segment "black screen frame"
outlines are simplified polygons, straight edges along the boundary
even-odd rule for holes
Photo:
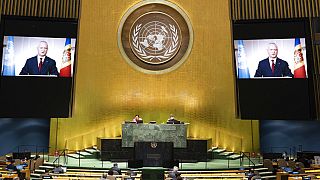
[[[243,119],[285,120],[312,120],[316,118],[315,108],[315,103],[313,83],[313,68],[314,64],[312,48],[312,37],[310,27],[310,22],[308,18],[294,18],[292,19],[276,19],[254,20],[236,20],[232,21],[233,39],[232,38],[233,50],[235,49],[234,40],[248,40],[271,39],[284,39],[298,37],[305,38],[307,62],[308,63],[307,70],[308,78],[304,79],[241,79],[237,78],[236,60],[235,54],[233,52],[233,61],[235,84],[237,115],[238,118]],[[301,92],[301,96],[298,96],[293,99],[294,95]]]
[[[61,38],[66,38],[68,37],[77,39],[76,44],[75,59],[73,67],[73,77],[39,77],[17,76],[0,76],[0,117],[21,118],[63,118],[72,117],[74,85],[75,82],[77,59],[78,29],[78,19],[68,18],[55,18],[12,16],[2,15],[1,17],[0,48],[3,49],[4,40],[4,36],[44,37]],[[2,58],[3,52],[1,49],[0,55]],[[0,67],[2,67],[2,60],[0,63]]]

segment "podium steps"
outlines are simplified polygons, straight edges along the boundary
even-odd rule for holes
[[[211,159],[228,159],[233,160],[240,159],[242,156],[231,151],[227,151],[226,149],[217,147],[212,147],[212,148],[208,150],[208,158]]]
[[[85,150],[81,150],[83,151],[79,151],[75,153],[78,155],[78,159],[80,154],[80,157],[86,158],[90,158],[88,159],[92,158],[96,158],[96,154],[90,152]]]
[[[81,158],[79,159],[89,159],[98,158],[100,154],[100,151],[96,148],[98,147],[94,146],[92,147],[86,148],[82,150],[72,153],[68,153],[67,156],[71,158],[77,159]]]
[[[218,159],[229,159],[230,156],[235,154],[234,153],[234,152],[229,151],[225,151],[221,153],[218,153],[215,157]]]
[[[229,155],[227,158],[232,160],[239,159],[242,157],[241,155],[237,154],[231,154],[233,155]]]
[[[70,153],[66,155],[68,156],[68,157],[76,159],[83,159],[86,157],[84,156],[79,153]]]
[[[218,154],[226,151],[226,149],[222,148],[214,148],[216,149],[212,150],[213,153],[217,153]]]
[[[88,157],[86,155],[86,158],[94,158],[98,159],[100,155],[100,151],[98,150],[96,146],[94,146],[90,148],[86,148],[82,151],[92,154]]]
[[[207,157],[210,157],[211,156],[210,160],[211,159],[220,159],[222,158],[218,155],[221,153],[222,153],[226,151],[226,149],[215,147],[213,147],[209,153],[210,156]]]
[[[92,154],[97,153],[101,152],[97,149],[91,148],[85,148],[84,151]]]

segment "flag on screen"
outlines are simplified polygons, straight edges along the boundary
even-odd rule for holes
[[[14,40],[13,36],[8,36],[7,44],[5,48],[4,56],[3,67],[3,76],[15,76],[15,70],[14,53]]]
[[[300,38],[295,38],[295,42],[294,55],[294,78],[306,78],[306,73],[304,61],[303,57],[302,48],[300,41]]]
[[[72,50],[71,43],[71,38],[66,38],[65,45],[63,53],[62,61],[62,65],[61,67],[59,76],[62,77],[71,77],[71,48]]]
[[[247,65],[247,61],[245,52],[243,40],[239,40],[238,43],[238,52],[237,56],[238,60],[238,78],[250,78],[250,76],[249,69]]]

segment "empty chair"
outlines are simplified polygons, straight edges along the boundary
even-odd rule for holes
[[[283,159],[278,159],[277,163],[279,168],[283,167],[287,167],[288,165],[287,161],[286,161]]]
[[[43,165],[44,159],[43,158],[39,158],[35,160],[34,168],[36,169],[40,169],[38,168]]]
[[[268,172],[269,171],[273,172],[274,170],[272,162],[270,159],[264,159],[263,162],[263,166],[266,168],[268,168]]]
[[[301,162],[296,162],[300,168],[305,168],[304,164]]]
[[[288,163],[288,167],[292,168],[290,169],[295,169],[296,165],[296,163],[294,161],[290,160],[286,163]]]
[[[29,168],[31,172],[32,170],[32,173],[35,169],[35,160],[33,159],[29,161]]]
[[[253,180],[261,180],[261,177],[258,171],[254,171],[254,176],[250,179]]]
[[[296,162],[295,165],[294,171],[300,173],[300,174],[304,174],[305,173],[304,168],[304,167],[303,163],[299,162]]]

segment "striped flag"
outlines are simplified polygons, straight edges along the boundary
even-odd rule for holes
[[[303,57],[302,48],[300,41],[300,38],[295,38],[295,42],[294,55],[294,78],[306,78],[306,73],[304,61]]]
[[[7,44],[5,48],[4,56],[3,67],[2,75],[5,76],[15,76],[15,70],[14,53],[14,37],[12,36],[8,36]]]
[[[71,43],[71,38],[66,38],[64,50],[63,52],[62,63],[59,76],[62,77],[71,77],[71,48],[72,50]]]
[[[243,40],[238,40],[238,52],[237,56],[238,60],[238,78],[250,78],[250,76],[249,69],[247,65],[247,61],[245,51]]]

